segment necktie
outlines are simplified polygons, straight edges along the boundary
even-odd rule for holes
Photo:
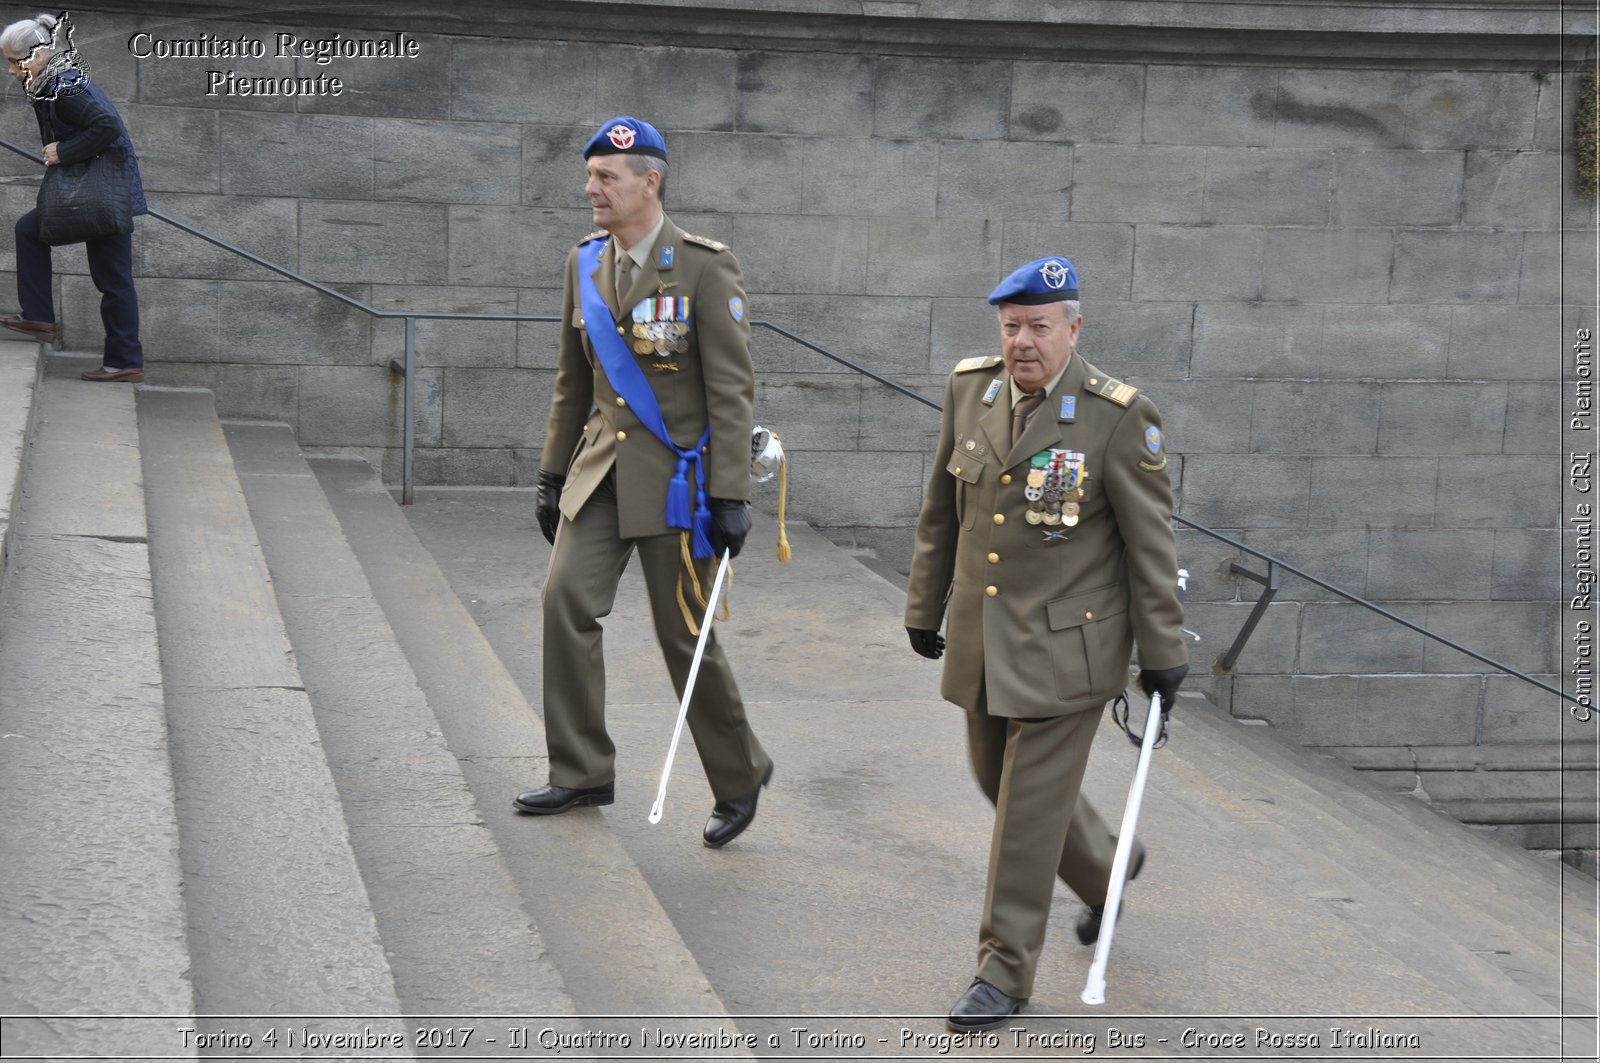
[[[616,289],[619,302],[625,298],[631,286],[631,274],[634,264],[631,255],[619,248],[616,281]]]
[[[1022,436],[1029,415],[1041,404],[1045,397],[1044,392],[1034,394],[1025,394],[1013,405],[1011,431],[1011,443],[1014,447]]]

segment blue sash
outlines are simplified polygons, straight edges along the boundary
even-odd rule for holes
[[[693,448],[678,448],[668,431],[654,392],[624,338],[615,330],[612,313],[592,279],[609,237],[580,245],[578,259],[579,294],[590,343],[611,386],[622,397],[643,425],[679,458],[667,494],[665,520],[667,527],[692,531],[692,556],[699,558],[713,557],[710,533],[712,520],[705,489],[702,451],[710,439],[710,425]],[[691,487],[688,480],[688,467],[694,464],[695,484]]]

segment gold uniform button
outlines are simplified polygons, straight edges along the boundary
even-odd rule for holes
[[[624,327],[618,325],[617,329],[618,335],[626,335]]]
[[[958,466],[954,470],[954,475],[960,476],[962,472],[962,467]]]
[[[618,430],[615,437],[618,442],[625,441],[627,437],[626,432]]]
[[[992,585],[986,587],[985,592],[987,596],[993,598],[998,596],[999,591],[997,587]]]
[[[1091,378],[1088,382],[1090,386],[1095,386],[1098,384],[1098,380],[1095,378]]]
[[[996,526],[1005,524],[1005,515],[996,513],[993,517],[993,522]]]
[[[1012,478],[1010,474],[1003,474],[1000,479],[1001,485],[1008,485],[1012,482]]]
[[[619,407],[626,407],[626,401],[623,397],[619,396],[616,399],[616,405]]]
[[[1092,611],[1085,611],[1085,620],[1094,620],[1094,615]]]
[[[1000,558],[998,554],[992,552],[987,555],[987,559],[989,563],[994,564],[999,562]]]

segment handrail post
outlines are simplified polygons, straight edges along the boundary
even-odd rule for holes
[[[408,315],[404,318],[405,332],[405,349],[404,412],[402,474],[402,505],[413,504],[414,490],[415,404],[416,365],[415,346],[416,317]]]
[[[1230,648],[1218,661],[1219,670],[1230,673],[1247,641],[1264,615],[1267,608],[1276,596],[1281,584],[1281,569],[1276,561],[1269,559],[1266,577],[1245,568],[1237,562],[1230,563],[1230,571],[1264,585],[1264,590]]]

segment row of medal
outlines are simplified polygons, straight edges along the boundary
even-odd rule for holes
[[[1052,448],[1032,456],[1024,490],[1030,509],[1023,515],[1029,524],[1074,527],[1080,519],[1080,503],[1085,493],[1083,483],[1087,478],[1084,453]]]
[[[640,356],[652,356],[655,360],[651,367],[661,372],[676,371],[679,367],[672,360],[672,355],[686,352],[689,328],[690,302],[688,297],[662,297],[644,299],[633,307],[633,351]]]

